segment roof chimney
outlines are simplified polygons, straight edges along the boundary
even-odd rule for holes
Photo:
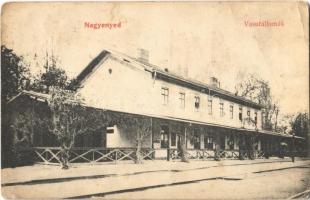
[[[220,83],[216,77],[210,77],[210,79],[209,84],[213,87],[220,88]]]
[[[149,52],[145,49],[140,48],[136,50],[138,51],[138,55],[137,59],[141,62],[148,63],[149,61]]]

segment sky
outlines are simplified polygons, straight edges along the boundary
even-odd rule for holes
[[[187,2],[172,3],[164,2],[157,3],[153,2],[93,3],[48,3],[7,3],[2,8],[1,35],[1,43],[14,50],[18,55],[23,55],[31,64],[31,70],[35,73],[42,69],[42,65],[34,63],[40,63],[47,52],[52,52],[59,57],[62,67],[66,70],[70,77],[74,77],[98,54],[104,49],[112,49],[133,56],[137,56],[137,48],[143,48],[149,51],[149,59],[151,63],[197,80],[207,82],[212,75],[220,80],[222,88],[233,92],[235,85],[246,78],[248,74],[253,74],[269,82],[273,96],[278,100],[282,114],[294,113],[302,111],[308,111],[309,103],[309,61],[308,12],[306,3],[286,2]],[[92,23],[121,23],[121,27],[113,29],[104,28],[100,29],[93,29],[85,27],[85,22]],[[248,27],[245,22],[267,21],[274,22],[282,22],[284,26],[270,27]],[[33,59],[36,54],[36,62]]]

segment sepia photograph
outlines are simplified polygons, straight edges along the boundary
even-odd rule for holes
[[[1,9],[1,195],[3,199],[151,199],[310,199],[310,142],[309,119],[309,4],[305,1],[193,1],[83,2],[5,2]]]

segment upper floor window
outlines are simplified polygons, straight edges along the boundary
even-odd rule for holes
[[[161,89],[161,94],[163,98],[163,104],[166,104],[164,105],[168,104],[169,96],[169,88],[163,87]]]
[[[247,117],[249,122],[251,120],[250,116],[251,118],[251,114],[250,109],[247,109]]]
[[[240,105],[239,110],[239,120],[242,121],[243,115],[242,117],[243,109]]]
[[[256,126],[257,124],[258,114],[256,110],[255,113],[254,120]]]
[[[220,101],[220,116],[223,117],[224,115],[224,102],[222,101]]]
[[[267,119],[268,121],[266,111],[263,110],[262,113],[262,125],[264,128],[267,124]]]
[[[195,96],[195,101],[194,105],[196,109],[199,109],[200,105],[200,97],[196,96]]]
[[[212,98],[209,98],[208,101],[208,107],[207,105],[208,109],[207,107],[208,111],[208,114],[211,115],[212,115]]]
[[[185,108],[185,93],[181,92],[179,94],[180,106],[181,108]]]
[[[230,108],[230,118],[233,119],[233,113],[234,107],[231,103]]]

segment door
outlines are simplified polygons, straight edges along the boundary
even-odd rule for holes
[[[225,135],[220,135],[220,146],[221,150],[225,150]]]
[[[160,148],[168,148],[169,146],[169,138],[168,140],[169,136],[168,138],[169,134],[169,127],[167,125],[163,125],[161,126],[160,139]]]
[[[172,132],[171,133],[171,138],[170,136],[171,146],[173,148],[177,148],[178,142],[177,143],[178,139],[178,134],[174,131]]]
[[[198,129],[195,129],[194,132],[194,149],[200,149],[201,145],[200,147],[200,133]]]

